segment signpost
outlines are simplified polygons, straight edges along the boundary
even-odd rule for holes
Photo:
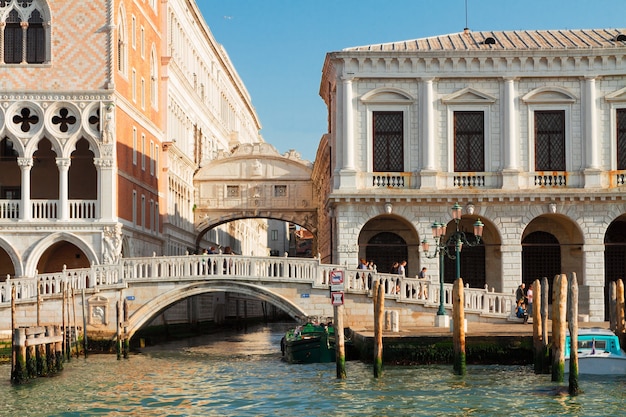
[[[344,297],[344,270],[333,270],[330,274],[330,296],[334,311],[334,321],[336,349],[336,361],[337,379],[346,379],[345,364],[345,350],[344,327],[343,321]]]

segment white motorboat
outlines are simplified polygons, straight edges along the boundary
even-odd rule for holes
[[[581,328],[578,332],[578,362],[579,374],[604,375],[626,375],[626,352],[620,348],[620,344],[618,336],[608,329],[596,328]],[[565,354],[565,372],[569,373],[570,343],[570,336],[568,332],[566,337]]]

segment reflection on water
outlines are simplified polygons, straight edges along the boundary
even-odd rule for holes
[[[9,383],[10,366],[0,366],[0,397],[2,401],[0,415],[5,416],[326,416],[436,416],[567,415],[592,416],[623,415],[626,396],[626,376],[606,380],[600,377],[584,378],[580,384],[585,393],[575,398],[562,393],[562,386],[550,382],[550,375],[534,375],[531,367],[497,366],[468,366],[467,377],[454,376],[451,366],[386,367],[382,378],[374,379],[372,365],[355,362],[347,362],[347,380],[335,379],[335,364],[289,365],[281,361],[279,344],[284,326],[257,327],[249,332],[207,336],[146,349],[127,360],[118,361],[114,355],[92,355],[88,359],[72,360],[58,377],[38,379],[27,385],[15,387]]]

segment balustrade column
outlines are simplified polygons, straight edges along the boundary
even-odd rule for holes
[[[21,171],[21,196],[20,219],[23,220],[30,220],[32,216],[32,211],[30,195],[30,187],[31,181],[30,172],[33,165],[33,158],[18,158],[17,161]]]
[[[56,163],[59,170],[59,203],[58,220],[69,220],[68,178],[68,174],[71,161],[69,158],[56,158]]]

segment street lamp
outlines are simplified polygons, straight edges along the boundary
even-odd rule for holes
[[[444,256],[456,261],[456,278],[460,278],[460,254],[463,244],[472,247],[478,245],[482,236],[484,225],[479,218],[473,225],[474,230],[475,242],[470,242],[464,232],[458,229],[462,216],[462,208],[457,201],[451,209],[452,218],[455,223],[455,230],[446,241],[446,224],[438,222],[434,222],[431,226],[433,237],[435,241],[435,249],[432,255],[429,254],[429,244],[425,237],[421,243],[424,254],[427,258],[431,259],[439,256],[439,274],[440,288],[439,307],[437,315],[442,316],[446,315],[444,304]],[[455,250],[453,254],[450,250],[450,246],[454,246]]]

